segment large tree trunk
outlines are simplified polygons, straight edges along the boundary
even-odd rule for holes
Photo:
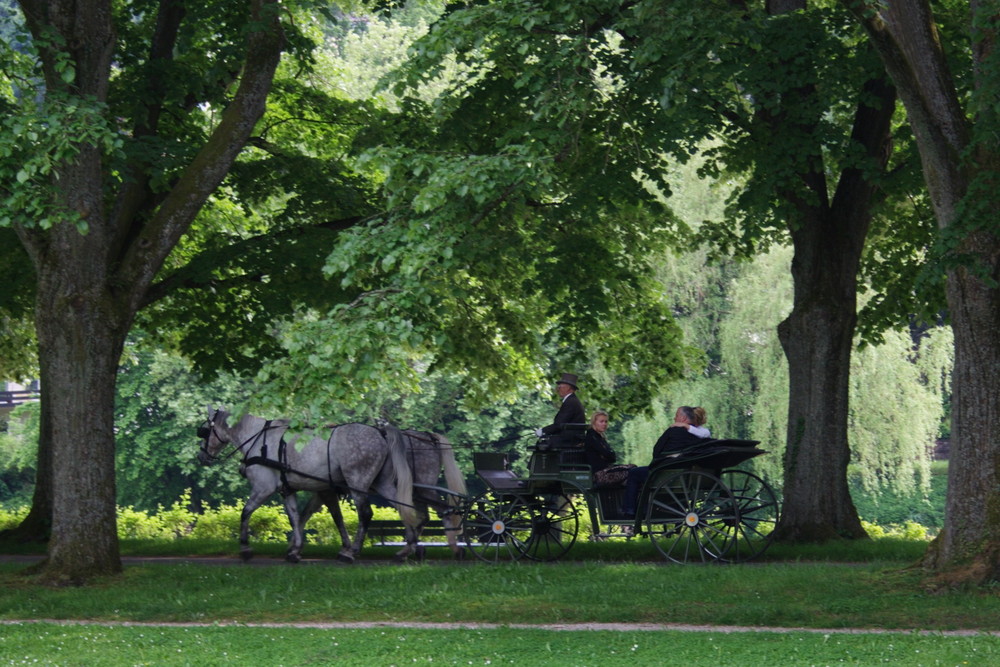
[[[945,581],[968,581],[982,583],[1000,581],[1000,433],[1000,413],[997,409],[997,398],[1000,394],[1000,295],[997,288],[965,268],[949,272],[947,291],[955,342],[955,359],[953,377],[951,451],[944,527],[929,549],[923,563],[930,568],[943,571]],[[991,278],[998,280],[1000,242],[991,234],[977,234],[975,240],[967,240],[964,247],[982,257],[991,259]]]
[[[858,263],[866,226],[838,225],[831,221],[815,220],[793,231],[795,252],[792,268],[794,291],[793,310],[777,329],[789,366],[789,397],[788,428],[784,464],[784,507],[775,538],[784,541],[822,541],[836,537],[859,538],[866,537],[850,495],[846,472],[849,461],[848,424],[850,365],[856,321],[856,296]]]
[[[948,271],[947,296],[955,343],[952,407],[952,442],[944,528],[928,550],[924,563],[948,580],[980,583],[1000,581],[1000,412],[996,408],[1000,385],[1000,292],[995,285],[1000,276],[1000,242],[995,231],[996,210],[1000,210],[1000,196],[995,179],[1000,170],[1000,157],[994,137],[996,98],[988,93],[999,85],[995,65],[984,61],[995,48],[996,32],[972,33],[970,41],[977,92],[985,91],[989,98],[977,101],[984,117],[975,120],[988,125],[978,132],[966,114],[943,50],[928,0],[893,2],[872,7],[844,0],[866,28],[902,98],[921,153],[924,175],[940,229],[964,265]],[[970,25],[995,25],[994,5],[972,2]],[[975,189],[971,185],[978,179],[983,179]]]
[[[39,285],[36,325],[46,394],[50,396],[53,472],[52,483],[53,517],[46,569],[49,580],[77,584],[88,577],[113,574],[121,570],[116,527],[115,447],[113,422],[116,371],[129,322],[115,312],[113,300],[107,295],[98,263],[87,260],[86,238],[69,228],[62,231],[67,251],[51,258],[53,265],[40,267],[39,274],[46,277]]]
[[[249,4],[247,51],[238,87],[205,145],[178,177],[168,193],[154,196],[147,165],[129,164],[120,181],[108,180],[102,154],[94,147],[84,146],[78,156],[61,164],[54,179],[60,206],[78,214],[88,227],[87,234],[80,234],[72,224],[50,220],[48,225],[21,224],[15,228],[36,269],[37,282],[35,319],[45,400],[43,422],[51,425],[51,441],[42,438],[40,460],[50,453],[52,476],[52,532],[43,573],[50,581],[75,583],[121,571],[116,525],[114,402],[117,367],[128,330],[159,268],[228,171],[262,113],[284,43],[275,0],[253,0]],[[45,0],[21,0],[29,28],[40,46],[47,94],[78,95],[103,101],[107,98],[115,42],[111,3],[107,0],[79,0],[56,4]],[[153,54],[167,59],[173,53],[180,18],[169,1],[160,10],[170,13],[170,28],[157,32]],[[157,131],[155,120],[164,101],[155,94],[140,99],[148,108],[139,110],[133,134],[147,136]],[[59,62],[73,64],[74,81],[64,82]],[[117,205],[105,207],[117,195]]]
[[[847,471],[850,455],[848,433],[850,362],[857,319],[856,309],[857,275],[878,188],[866,174],[884,173],[890,154],[891,120],[896,100],[894,88],[881,78],[867,80],[859,94],[850,140],[862,151],[867,163],[842,169],[832,197],[828,191],[828,171],[819,142],[802,159],[799,173],[778,194],[796,210],[787,221],[794,249],[792,272],[794,290],[793,309],[777,330],[789,366],[788,430],[783,465],[784,473],[783,511],[774,538],[790,542],[823,541],[834,538],[867,538],[848,490]],[[768,135],[779,138],[792,131],[811,138],[820,124],[810,99],[817,94],[814,84],[805,84],[782,95],[780,109],[765,109],[758,114]],[[806,9],[806,0],[769,0],[768,11],[774,16]]]

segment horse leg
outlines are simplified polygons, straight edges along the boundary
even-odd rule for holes
[[[404,539],[406,543],[404,547],[393,556],[394,561],[400,563],[405,562],[410,555],[419,552],[418,538],[427,520],[427,513],[425,508],[419,507],[419,501],[414,508],[417,524],[412,524],[406,521],[404,513],[399,514],[405,525]],[[380,475],[375,484],[375,490],[395,507],[400,510],[400,505],[397,501],[396,488],[386,475]]]
[[[418,561],[423,561],[425,557],[425,548],[419,544],[419,538],[424,528],[429,521],[429,513],[426,505],[418,502],[415,507],[416,512],[419,518],[419,523],[415,526],[406,525],[405,530],[405,539],[406,545],[401,551],[394,555],[395,562],[404,562],[410,554],[414,554]]]
[[[452,511],[448,511],[441,517],[448,545],[455,558],[459,560],[464,560],[466,555],[466,549],[458,544],[458,535],[462,521],[462,517],[459,513]]]
[[[301,553],[304,542],[304,526],[312,512],[307,509],[303,517],[299,517],[297,494],[293,492],[285,495],[284,500],[285,509],[287,514],[292,531],[288,550],[286,554],[286,561],[293,563],[298,563],[301,559]],[[314,500],[310,499],[310,505]]]
[[[338,555],[338,560],[348,563],[353,563],[356,557],[360,552],[369,526],[374,514],[366,494],[354,493],[352,496],[354,500],[358,516],[358,527],[353,544],[342,549]]]
[[[348,548],[350,544],[350,536],[347,530],[340,504],[340,495],[334,491],[320,491],[317,495],[327,507],[329,513],[341,537],[342,548]]]
[[[252,515],[263,503],[271,494],[266,495],[255,493],[250,496],[241,513],[240,536],[239,542],[240,548],[240,556],[242,560],[247,561],[253,557],[253,551],[249,544],[249,523]]]

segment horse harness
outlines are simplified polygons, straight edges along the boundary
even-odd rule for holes
[[[273,459],[268,457],[268,446],[266,435],[268,431],[279,426],[274,424],[275,420],[267,420],[261,430],[238,445],[233,445],[233,450],[226,458],[238,452],[244,453],[244,458],[241,464],[241,473],[245,475],[245,469],[250,466],[259,465],[279,471],[281,485],[279,491],[283,496],[295,492],[288,480],[289,473],[317,481],[327,483],[336,488],[340,488],[348,492],[356,491],[363,492],[334,482],[328,454],[328,474],[326,478],[296,470],[288,463],[287,442],[283,436],[278,443],[277,458]],[[207,425],[198,428],[198,436],[204,439],[205,443],[202,449],[207,452],[208,437],[213,433],[221,440],[215,430],[213,418]],[[265,437],[259,455],[248,456],[248,452],[261,437]],[[328,452],[335,431],[341,425],[332,425],[326,448]],[[380,424],[375,426],[385,438],[387,430]],[[433,441],[437,447],[437,439],[431,434]]]

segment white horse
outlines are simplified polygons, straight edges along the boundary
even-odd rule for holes
[[[421,524],[413,505],[413,480],[400,430],[388,424],[383,430],[369,425],[353,423],[332,427],[327,437],[314,436],[298,451],[293,438],[289,444],[284,438],[288,425],[288,420],[270,420],[246,414],[232,427],[227,424],[228,412],[209,408],[207,424],[198,430],[203,440],[198,456],[201,463],[208,464],[216,460],[225,445],[230,444],[242,455],[241,472],[251,484],[251,494],[241,513],[240,554],[245,561],[253,556],[249,543],[249,519],[253,512],[276,492],[282,495],[292,531],[292,540],[285,558],[293,563],[300,560],[303,541],[303,532],[296,495],[297,491],[349,493],[354,501],[359,517],[358,532],[350,545],[343,529],[344,546],[337,558],[352,563],[360,551],[373,514],[368,497],[373,490],[395,506],[408,530],[416,531]],[[394,556],[401,562],[413,551],[409,544]]]
[[[433,508],[444,524],[447,543],[457,559],[465,556],[464,549],[458,545],[457,535],[461,530],[462,508],[467,492],[464,476],[456,463],[453,447],[445,436],[434,433],[410,430],[404,430],[402,434],[406,449],[407,462],[412,470],[414,486],[413,504],[418,523],[411,529],[408,525],[405,537],[408,553],[415,553],[421,559],[424,549],[419,544],[420,533],[430,520],[429,508]],[[348,544],[349,538],[340,508],[338,494],[333,491],[324,491],[313,495],[301,514],[300,529],[304,529],[309,519],[325,503],[340,533],[343,544]],[[292,534],[292,543],[301,543],[305,537]],[[443,488],[436,485],[443,473],[447,485]]]

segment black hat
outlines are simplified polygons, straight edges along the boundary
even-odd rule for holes
[[[578,379],[577,375],[569,373],[563,373],[560,378],[555,384],[567,384],[571,386],[575,389],[577,389],[577,383]]]

